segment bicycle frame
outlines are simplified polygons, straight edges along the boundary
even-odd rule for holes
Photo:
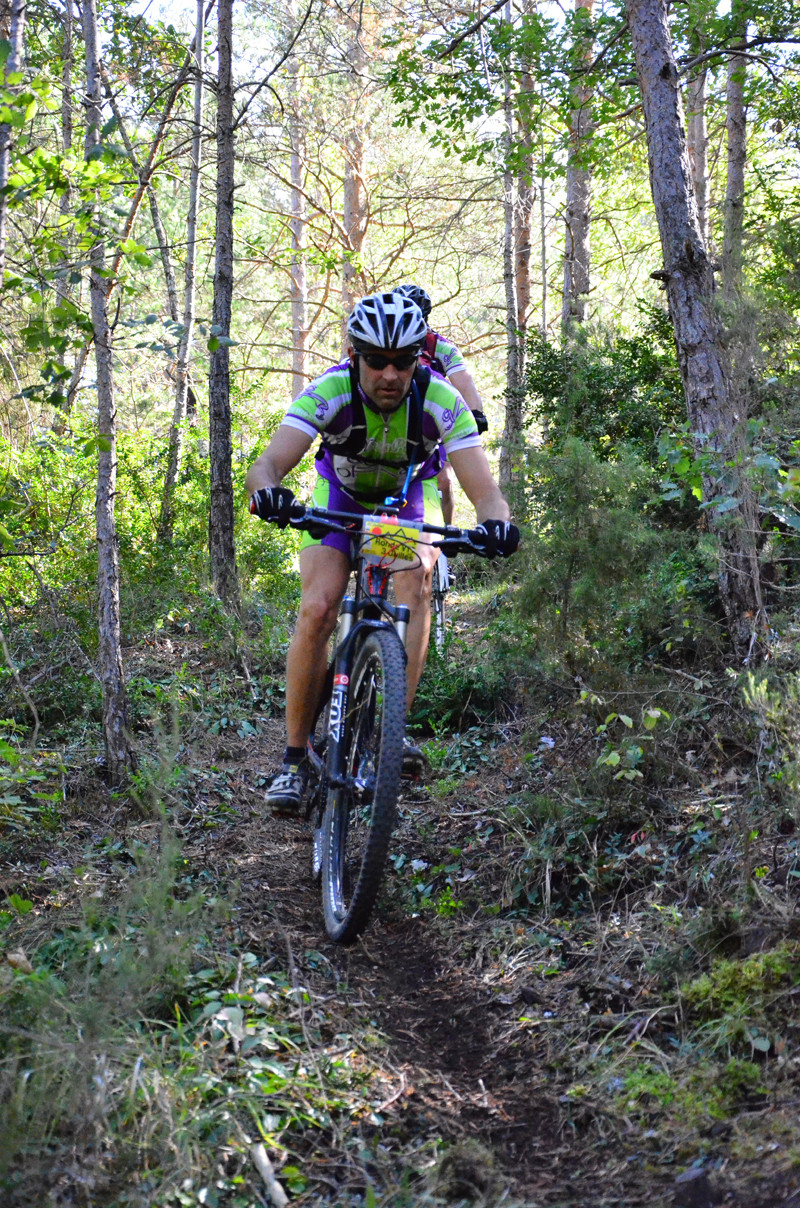
[[[360,550],[355,557],[356,587],[355,596],[345,596],[340,607],[335,651],[327,671],[325,685],[312,729],[312,735],[322,711],[329,705],[327,733],[323,735],[318,748],[313,747],[313,737],[308,743],[308,757],[320,777],[324,768],[327,772],[329,785],[336,788],[348,788],[344,765],[343,744],[348,705],[350,679],[356,638],[367,628],[391,628],[397,633],[404,650],[410,611],[407,605],[394,605],[386,598],[391,573],[389,569],[367,563]]]

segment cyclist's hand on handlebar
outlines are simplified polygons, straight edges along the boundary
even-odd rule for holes
[[[507,557],[513,554],[518,548],[520,536],[519,529],[511,522],[492,519],[486,519],[473,532],[473,539],[479,544],[487,557]]]
[[[294,493],[288,488],[278,486],[261,488],[250,497],[250,512],[259,516],[262,520],[275,522],[281,530],[286,528],[292,518],[295,509],[296,501]]]

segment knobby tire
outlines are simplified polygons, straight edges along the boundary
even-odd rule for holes
[[[345,734],[344,773],[347,787],[329,787],[324,823],[322,891],[326,932],[334,942],[350,944],[365,930],[379,890],[394,825],[402,766],[406,689],[405,656],[401,642],[393,629],[367,631],[355,654],[351,673]]]

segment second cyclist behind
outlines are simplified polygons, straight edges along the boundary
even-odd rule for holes
[[[458,347],[430,327],[429,320],[432,304],[429,294],[419,285],[409,283],[394,288],[394,292],[409,298],[419,306],[427,325],[427,335],[420,354],[420,362],[448,379],[471,409],[479,435],[488,431],[488,422],[484,413],[482,401],[473,378]],[[445,456],[437,478],[445,523],[449,524],[453,522],[455,504],[454,489],[454,475],[451,467]]]

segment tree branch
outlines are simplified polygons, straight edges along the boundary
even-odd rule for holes
[[[459,44],[473,33],[480,29],[490,17],[503,7],[507,0],[500,0],[491,9],[455,38],[450,43],[437,57],[437,61],[441,61],[450,55]]]

